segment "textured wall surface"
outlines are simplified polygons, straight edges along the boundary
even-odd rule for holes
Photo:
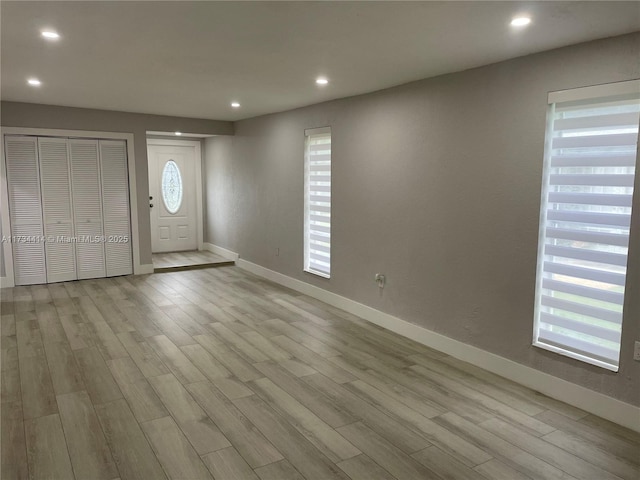
[[[151,264],[151,240],[148,194],[148,170],[146,138],[146,131],[178,131],[203,134],[233,134],[233,126],[231,122],[174,117],[66,107],[2,101],[0,113],[0,122],[3,127],[20,127],[133,133],[136,170],[137,205],[140,237],[140,260],[142,264]]]
[[[620,372],[614,373],[531,346],[541,181],[548,91],[640,78],[640,33],[568,47],[364,95],[237,122],[234,136],[206,139],[207,235],[205,240],[238,253],[244,259],[339,294],[437,332],[633,404],[640,404],[640,363],[632,361],[633,340],[640,337],[640,185],[636,196],[632,233],[633,253],[630,264]],[[332,277],[329,281],[303,272],[303,130],[328,125],[332,127]],[[385,272],[388,284],[381,295],[374,281],[375,272]]]

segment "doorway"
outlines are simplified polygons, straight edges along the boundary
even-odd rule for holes
[[[152,253],[201,250],[203,245],[202,174],[201,146],[199,141],[148,139],[149,198]]]

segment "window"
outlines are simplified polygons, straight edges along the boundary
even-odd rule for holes
[[[614,371],[618,370],[630,227],[640,112],[640,81],[632,81],[550,93],[540,227],[534,335],[534,345]]]
[[[183,192],[181,175],[178,166],[173,160],[169,160],[164,167],[162,175],[162,195],[165,206],[167,210],[170,214],[176,214],[180,208],[182,201]]]
[[[305,130],[305,203],[304,210],[305,214],[304,223],[304,270],[311,273],[328,278],[330,277],[331,221],[331,132],[329,127],[319,129]]]

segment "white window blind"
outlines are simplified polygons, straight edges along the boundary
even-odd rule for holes
[[[329,278],[330,276],[331,226],[331,133],[329,128],[306,130],[305,155],[305,250],[304,267],[305,271]]]
[[[534,338],[534,345],[614,371],[618,370],[630,227],[640,115],[640,83],[635,81],[575,90],[550,94],[539,245]]]

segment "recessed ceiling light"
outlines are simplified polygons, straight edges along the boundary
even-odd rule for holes
[[[513,26],[519,27],[529,25],[531,22],[531,18],[524,16],[520,16],[512,19],[511,24]]]
[[[35,78],[29,78],[27,81],[29,85],[34,86],[39,86],[41,85],[41,81]]]
[[[177,136],[181,136],[182,134],[182,132],[178,131],[176,131],[175,134]]]
[[[321,77],[320,77],[316,79],[316,84],[321,85],[326,85],[329,83],[327,78]]]
[[[56,40],[60,38],[60,36],[57,32],[50,30],[44,30],[42,31],[41,32],[41,36],[49,40]]]
[[[231,105],[234,108],[238,108],[240,107],[240,103],[236,102],[232,102]]]

